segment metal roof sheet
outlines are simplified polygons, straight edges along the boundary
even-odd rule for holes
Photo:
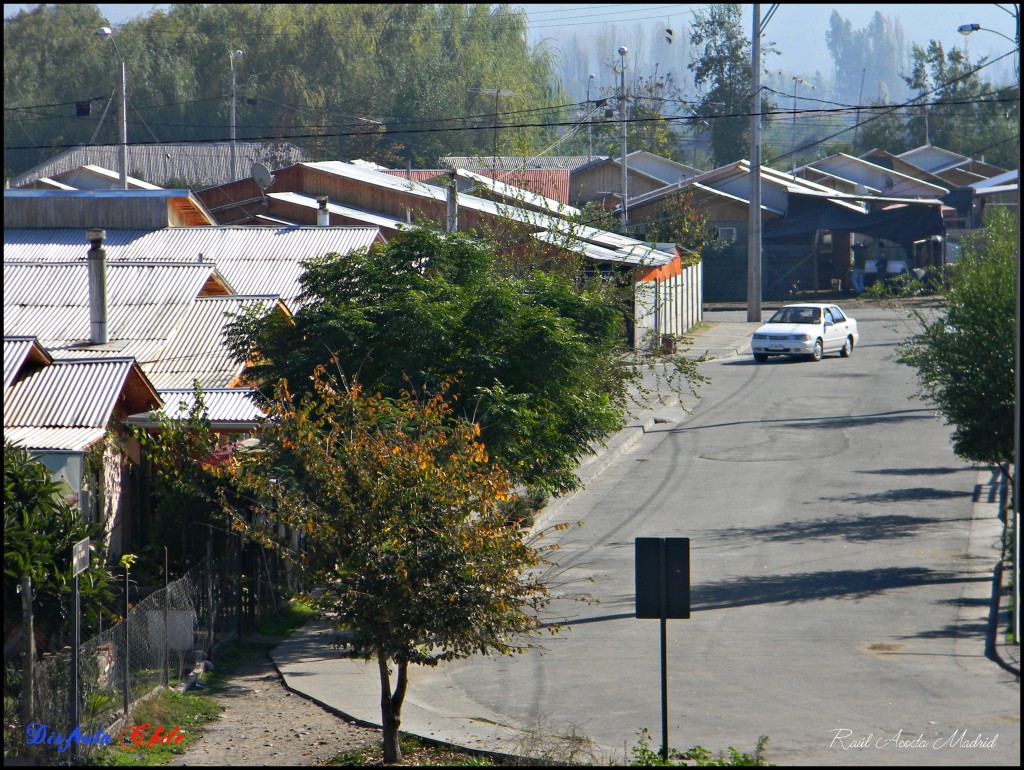
[[[52,364],[52,358],[49,354],[38,342],[35,337],[19,336],[4,336],[3,346],[4,391],[9,387],[27,360],[31,359],[42,365]]]
[[[4,262],[4,335],[33,335],[52,353],[64,357],[64,349],[135,356],[147,361],[152,352],[146,352],[155,343],[157,348],[167,340],[175,326],[214,273],[213,264],[107,262],[109,344],[99,346],[89,345],[90,326],[88,276],[85,263]],[[141,348],[128,343],[142,343]]]
[[[33,450],[78,451],[82,451],[105,436],[106,432],[105,428],[60,428],[14,427],[9,428],[4,426],[4,440],[18,446]]]
[[[546,157],[500,156],[496,157],[484,156],[479,157],[469,156],[446,156],[441,158],[441,162],[445,165],[452,168],[459,168],[478,171],[496,169],[500,171],[512,171],[520,169],[566,169],[572,171],[594,160],[607,160],[609,156],[550,156]]]
[[[90,245],[86,238],[86,230],[82,228],[4,228],[4,261],[63,262],[81,261],[85,263]],[[154,231],[147,229],[120,229],[108,228],[104,246],[109,259],[116,258],[119,249]],[[150,261],[162,259],[161,255],[157,254],[150,257]]]
[[[579,209],[524,188],[515,186],[506,181],[493,179],[491,176],[459,168],[456,172],[459,177],[480,184],[513,203],[517,202],[544,210],[554,214],[565,216],[574,216],[580,213]]]
[[[102,360],[57,360],[13,384],[5,393],[3,415],[4,427],[91,428],[105,428],[128,376],[135,364],[132,358],[111,358]]]
[[[247,176],[253,162],[258,161],[276,170],[302,161],[302,150],[292,144],[239,141],[235,144],[236,176],[231,175],[232,142],[195,143],[129,144],[127,150],[129,170],[136,171],[152,183],[166,186],[168,182],[185,179],[201,187],[219,185],[234,181],[238,173]],[[110,168],[118,167],[118,146],[110,145],[72,148],[25,172],[11,181],[11,187],[17,187],[40,177],[52,176],[89,164]]]
[[[264,313],[278,304],[277,296],[236,296],[198,298],[180,321],[168,343],[150,361],[141,361],[143,369],[157,388],[191,388],[197,378],[202,388],[227,387],[240,374],[244,366],[233,359],[224,340],[224,332],[233,315],[253,307]]]
[[[206,416],[214,423],[257,423],[263,416],[263,412],[249,397],[256,391],[246,388],[203,388],[202,393]],[[171,418],[182,413],[187,414],[192,408],[196,401],[194,390],[190,388],[166,388],[159,391],[165,406],[164,410]]]
[[[411,226],[404,221],[378,212],[373,212],[351,206],[328,201],[328,212],[366,222],[368,226],[395,231]],[[319,204],[316,196],[293,192],[284,192],[280,193],[267,193],[267,198],[313,209],[319,209]]]
[[[347,254],[356,249],[368,248],[381,238],[379,227],[307,226],[279,227],[231,226],[197,226],[140,230],[136,229],[108,230],[105,245],[109,265],[124,262],[178,262],[196,265],[215,262],[218,272],[237,293],[249,295],[276,294],[293,303],[300,292],[298,280],[302,272],[300,260],[333,252]],[[4,262],[22,259],[37,261],[75,261],[84,266],[88,249],[85,239],[85,231],[79,228],[5,228]]]

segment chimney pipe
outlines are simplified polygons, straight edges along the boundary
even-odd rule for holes
[[[328,196],[318,196],[317,226],[324,227],[329,226],[330,222],[330,217],[328,209]]]
[[[92,245],[88,253],[89,300],[90,316],[90,339],[92,344],[104,344],[108,342],[107,304],[106,253],[102,245],[106,237],[105,229],[98,228],[92,228],[87,231],[87,239]]]

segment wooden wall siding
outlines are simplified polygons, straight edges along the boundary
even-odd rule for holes
[[[207,220],[187,198],[145,197],[139,198],[110,196],[102,197],[77,196],[73,197],[36,198],[4,197],[4,228],[79,228],[86,229],[94,227],[126,229],[158,229],[171,226],[208,224]]]
[[[573,205],[603,198],[605,193],[610,192],[618,194],[621,189],[621,168],[616,164],[604,163],[593,168],[575,173],[570,177],[570,196]],[[665,186],[665,183],[642,174],[633,172],[627,165],[627,192],[630,197],[648,193]]]

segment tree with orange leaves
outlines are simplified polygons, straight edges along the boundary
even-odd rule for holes
[[[409,388],[396,399],[369,392],[341,377],[328,377],[323,367],[316,367],[308,396],[292,396],[284,381],[271,401],[259,451],[237,456],[224,470],[243,497],[256,503],[248,511],[226,503],[237,529],[267,544],[286,548],[303,569],[307,585],[323,589],[318,605],[335,613],[340,626],[351,630],[355,650],[376,657],[380,673],[385,763],[402,761],[398,738],[410,662],[431,666],[478,652],[510,654],[527,650],[529,636],[539,628],[537,613],[548,601],[540,567],[548,562],[523,529],[507,524],[497,505],[511,494],[508,474],[486,453],[477,424],[456,418],[444,391],[420,395]],[[278,536],[283,530],[290,534],[283,543]]]

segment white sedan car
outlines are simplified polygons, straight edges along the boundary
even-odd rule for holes
[[[859,341],[857,321],[848,316],[836,305],[819,303],[784,305],[764,324],[754,332],[751,343],[754,360],[763,362],[773,355],[805,356],[818,362],[827,353],[837,352],[844,357],[849,357]]]

